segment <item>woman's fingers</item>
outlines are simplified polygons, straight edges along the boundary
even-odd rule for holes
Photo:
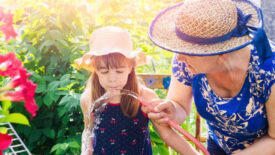
[[[166,110],[167,112],[171,112],[172,106],[174,106],[170,103],[172,102],[169,102],[165,100],[165,101],[160,103],[154,107],[155,112],[159,112],[164,111]]]
[[[148,105],[143,105],[142,107],[142,111],[148,115],[149,119],[150,119],[155,122],[161,125],[168,125],[169,118],[172,118],[173,109],[174,107],[172,103],[168,100],[160,99],[155,99],[148,103]]]
[[[163,113],[149,113],[148,116],[150,119],[152,121],[160,125],[162,125],[167,126],[168,124],[169,118],[168,117],[164,117],[165,114]]]
[[[163,112],[156,113],[154,112],[150,112],[149,114],[148,112],[148,117],[153,120],[156,121],[158,121],[164,118],[167,118],[168,120],[167,114]]]
[[[153,108],[149,106],[142,106],[141,109],[143,112],[147,114],[148,113],[153,111]]]
[[[147,103],[148,104],[143,104],[142,107],[142,111],[145,113],[153,112],[154,111],[154,107],[164,101],[163,99],[157,99],[159,98],[155,99],[154,99]]]

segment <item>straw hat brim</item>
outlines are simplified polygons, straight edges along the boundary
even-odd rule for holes
[[[194,55],[203,56],[212,55],[216,55],[231,52],[237,50],[246,46],[250,44],[252,40],[251,36],[247,35],[240,37],[233,37],[226,41],[214,44],[197,44],[188,42],[181,39],[176,35],[175,30],[175,22],[177,15],[181,9],[182,4],[184,4],[184,1],[168,8],[159,13],[157,17],[152,21],[149,31],[149,36],[152,42],[158,46],[166,50],[181,54]],[[238,0],[233,1],[240,10],[246,15],[249,14],[253,15],[247,25],[257,27],[262,27],[262,16],[261,12],[251,1]]]

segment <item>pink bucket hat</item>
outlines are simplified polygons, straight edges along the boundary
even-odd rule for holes
[[[94,70],[90,67],[91,59],[94,56],[98,56],[107,55],[113,53],[119,53],[130,59],[135,58],[136,60],[137,65],[142,65],[146,63],[146,56],[145,52],[133,51],[132,47],[133,47],[130,33],[126,30],[118,27],[111,26],[107,26],[98,29],[93,32],[91,36],[89,44],[90,50],[90,52],[84,54],[83,57],[79,58],[75,60],[75,65],[77,69],[83,68],[90,71]]]
[[[156,18],[152,22],[149,31],[149,36],[152,42],[158,46],[166,50],[181,54],[203,56],[220,54],[235,51],[252,43],[254,44],[263,59],[271,55],[270,48],[267,38],[263,29],[262,16],[261,10],[251,2],[248,0],[184,0],[184,1],[168,8],[159,13]]]

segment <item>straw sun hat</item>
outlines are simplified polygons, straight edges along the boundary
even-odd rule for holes
[[[75,65],[77,69],[83,68],[90,71],[94,71],[90,64],[91,62],[91,58],[95,56],[99,56],[106,55],[113,53],[119,53],[126,57],[130,59],[135,58],[136,60],[136,64],[138,65],[142,65],[146,63],[146,56],[144,52],[134,51],[133,52],[132,45],[133,47],[130,33],[126,30],[118,27],[111,26],[107,26],[98,29],[93,32],[91,36],[89,44],[90,50],[90,52],[86,53],[80,58],[75,60]]]
[[[230,52],[244,47],[253,42],[254,35],[257,28],[263,28],[262,19],[262,15],[260,9],[256,7],[253,3],[247,0],[184,0],[184,1],[168,8],[158,14],[156,18],[152,21],[149,32],[149,36],[152,42],[164,49],[181,54],[206,56],[204,55],[215,55]]]

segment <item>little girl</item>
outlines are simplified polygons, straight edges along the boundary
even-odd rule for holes
[[[110,154],[119,155],[124,154],[151,155],[152,151],[150,137],[148,127],[148,117],[141,111],[140,104],[137,100],[132,97],[121,95],[123,96],[116,96],[110,99],[104,111],[101,113],[100,118],[102,120],[95,131],[95,136],[93,140],[89,139],[90,143],[86,149],[83,140],[87,138],[87,133],[91,131],[86,130],[88,126],[88,110],[93,102],[101,96],[107,91],[111,91],[119,89],[126,89],[134,92],[140,95],[144,100],[148,101],[157,97],[153,91],[139,84],[135,72],[136,65],[142,64],[145,60],[146,56],[140,52],[134,52],[132,49],[132,44],[130,36],[126,30],[116,27],[108,26],[95,30],[92,35],[90,41],[90,52],[86,53],[82,58],[76,60],[77,66],[92,71],[92,75],[88,80],[84,91],[80,98],[82,112],[83,112],[85,127],[82,136],[82,154]],[[91,124],[93,123],[93,119],[90,115],[91,119]]]

